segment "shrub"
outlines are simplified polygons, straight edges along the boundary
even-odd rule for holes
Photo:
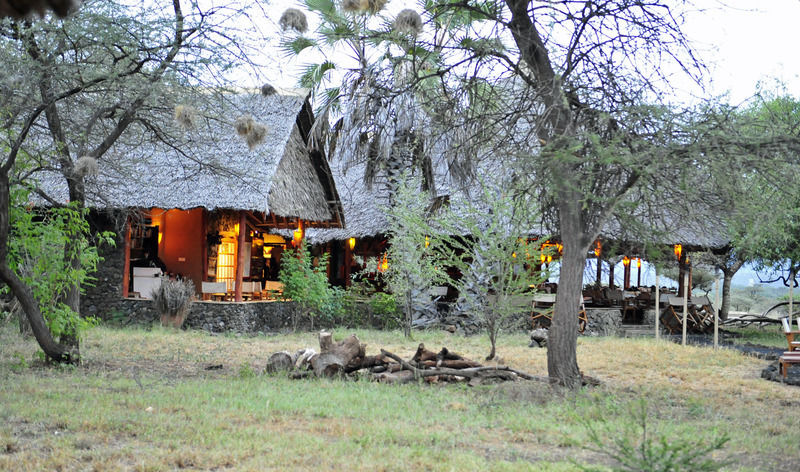
[[[298,250],[290,249],[285,252],[281,260],[281,267],[279,273],[279,281],[284,285],[283,294],[284,298],[293,300],[299,305],[302,315],[310,318],[312,322],[312,329],[314,318],[329,316],[334,310],[332,303],[333,292],[328,282],[327,272],[328,254],[322,255],[315,267],[307,241],[303,239]],[[293,329],[296,330],[298,322],[298,315],[293,314]]]
[[[586,449],[606,455],[618,463],[610,468],[614,471],[691,472],[716,471],[730,464],[707,457],[710,453],[722,449],[729,440],[729,436],[725,433],[707,439],[696,435],[682,436],[658,434],[657,430],[648,423],[646,402],[642,400],[631,416],[632,421],[621,431],[599,431],[586,422],[589,438],[589,444]],[[598,470],[591,468],[583,468],[583,470]]]
[[[177,280],[162,277],[161,284],[153,293],[153,304],[155,309],[162,318],[162,324],[166,324],[164,318],[168,318],[172,319],[171,324],[176,327],[180,326],[188,313],[194,298],[196,289],[193,282],[189,279]]]

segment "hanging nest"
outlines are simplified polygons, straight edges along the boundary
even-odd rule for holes
[[[341,2],[341,6],[344,11],[351,12],[363,12],[369,8],[369,0],[344,0]]]
[[[185,130],[190,130],[196,127],[198,113],[196,109],[193,107],[185,105],[176,105],[174,111],[174,118],[178,125]]]
[[[305,14],[301,11],[295,8],[287,8],[280,17],[279,24],[282,30],[292,29],[300,33],[305,33],[308,29],[308,23]]]
[[[260,90],[260,91],[263,96],[270,96],[277,93],[277,90],[271,85],[267,83],[263,85],[262,86]]]
[[[393,27],[394,31],[399,33],[415,35],[419,34],[422,30],[422,20],[420,16],[416,11],[409,9],[404,9],[399,13],[394,22]]]
[[[83,156],[78,159],[75,164],[74,169],[74,173],[78,176],[82,177],[91,176],[96,176],[98,173],[98,164],[96,159],[90,156]]]
[[[375,14],[381,11],[385,6],[388,2],[388,0],[368,0],[368,8],[370,13]]]
[[[249,149],[252,150],[263,142],[267,134],[268,128],[264,125],[255,121],[252,116],[248,114],[237,118],[234,124],[237,134],[245,139]]]

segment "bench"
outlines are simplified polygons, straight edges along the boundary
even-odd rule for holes
[[[785,380],[787,376],[788,366],[792,364],[800,364],[800,351],[785,351],[782,356],[779,357],[779,364],[780,372]]]

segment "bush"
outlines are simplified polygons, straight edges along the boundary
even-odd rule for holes
[[[610,468],[616,472],[628,471],[681,472],[716,471],[730,464],[707,457],[712,452],[722,449],[729,440],[729,436],[724,433],[708,439],[693,434],[689,436],[661,435],[648,422],[646,401],[640,401],[637,409],[631,416],[632,421],[621,431],[606,430],[601,433],[587,422],[586,425],[589,437],[589,444],[586,449],[606,455],[618,463]],[[598,470],[591,468],[583,468],[583,470]]]
[[[327,272],[328,254],[323,254],[315,266],[307,241],[303,239],[298,250],[290,249],[285,252],[281,260],[281,267],[279,273],[279,281],[284,285],[283,294],[284,298],[293,300],[299,305],[302,315],[311,318],[312,326],[314,318],[330,316],[335,312],[334,296],[333,291],[328,282]],[[293,314],[293,329],[297,330],[298,316]]]
[[[153,304],[155,309],[162,318],[162,324],[164,324],[164,317],[173,319],[172,324],[176,327],[180,326],[188,313],[194,298],[196,290],[193,282],[189,279],[177,280],[162,277],[160,286],[153,293]]]

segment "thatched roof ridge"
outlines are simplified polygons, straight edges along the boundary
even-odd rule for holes
[[[171,114],[160,117],[161,125],[180,138],[168,144],[161,141],[151,140],[115,145],[99,163],[99,175],[86,178],[87,206],[106,208],[140,207],[230,209],[250,210],[310,220],[327,220],[332,218],[333,201],[338,198],[335,189],[324,189],[331,182],[320,182],[303,135],[298,125],[300,115],[311,111],[306,95],[282,90],[269,96],[258,94],[235,94],[227,97],[226,103],[214,109],[198,110],[200,124],[193,129],[180,131]],[[250,149],[246,141],[234,130],[234,122],[243,115],[250,115],[256,123],[266,126],[267,130],[262,142]],[[59,173],[44,172],[37,175],[43,191],[56,200],[66,201],[67,191],[64,179]],[[326,193],[334,197],[328,200]]]

